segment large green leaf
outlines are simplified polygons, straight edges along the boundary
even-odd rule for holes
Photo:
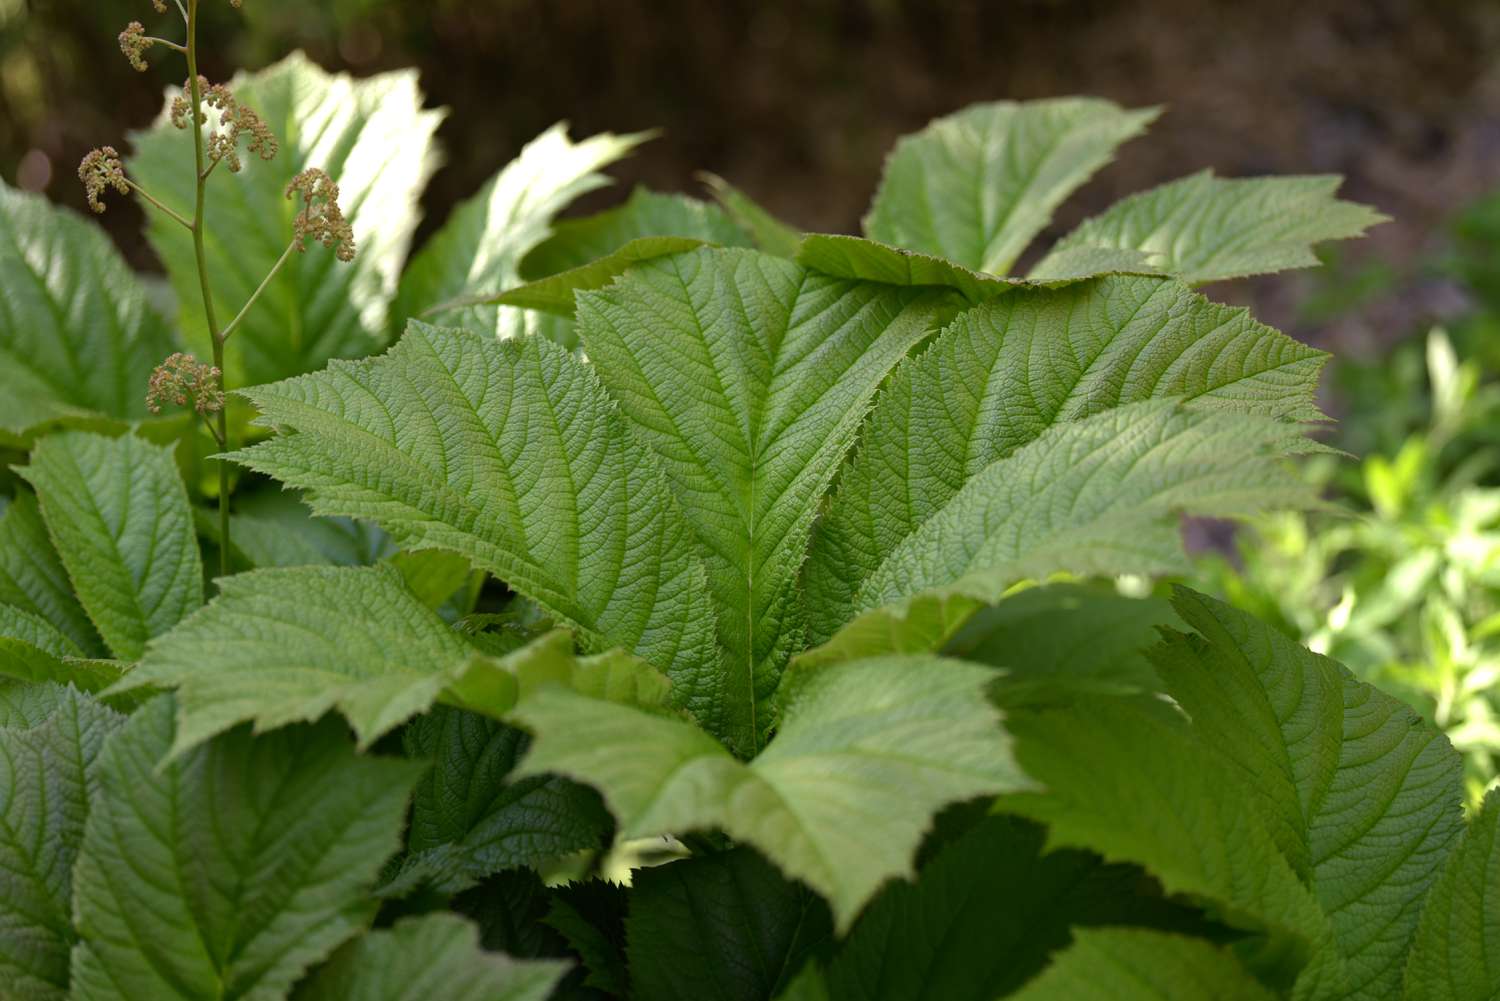
[[[695,725],[553,688],[540,690],[519,704],[513,716],[537,736],[519,774],[558,773],[597,787],[617,819],[621,839],[715,827],[757,848],[789,876],[804,882],[829,900],[839,930],[846,930],[864,903],[886,879],[912,872],[912,857],[933,813],[946,803],[1029,786],[1029,781],[1014,767],[1005,735],[983,691],[995,674],[980,665],[929,657],[876,659],[810,671],[799,679],[778,733],[761,754],[746,765]]]
[[[472,305],[465,301],[502,292],[518,283],[520,264],[525,255],[550,235],[553,217],[576,198],[609,182],[598,170],[628,154],[647,134],[621,135],[602,133],[575,144],[568,138],[566,123],[558,123],[532,141],[474,197],[458,206],[446,224],[413,258],[402,278],[392,316],[392,331],[400,331],[409,317],[430,316],[445,324],[493,334],[512,334],[522,329],[520,314],[490,305]]]
[[[150,372],[174,350],[174,340],[160,317],[147,306],[144,293],[103,230],[71,212],[51,205],[44,197],[18,191],[0,182],[0,336],[0,438],[21,439],[40,425],[56,421],[107,418],[126,420],[146,417],[145,394]]]
[[[974,477],[940,510],[899,543],[861,585],[853,600],[857,616],[809,659],[822,660],[936,648],[979,606],[997,602],[1012,584],[1061,572],[1089,575],[1156,574],[1186,570],[1178,518],[1181,512],[1218,517],[1245,516],[1271,506],[1306,506],[1316,501],[1312,490],[1281,457],[1307,445],[1297,426],[1253,415],[1193,412],[1168,399],[1115,408],[1079,421],[1058,425]]]
[[[1253,320],[1246,311],[1213,304],[1173,280],[1122,276],[1093,279],[1058,289],[1017,291],[961,315],[925,353],[901,367],[878,399],[856,453],[819,528],[805,575],[812,639],[825,640],[846,620],[862,580],[906,538],[949,503],[971,478],[1053,427],[1144,400],[1175,396],[1196,410],[1227,410],[1303,420],[1320,416],[1312,400],[1325,356]]]
[[[798,971],[810,953],[832,934],[826,909],[811,891],[782,877],[760,854],[743,847],[728,852],[686,859],[638,871],[633,879],[627,928],[631,986],[635,996],[660,1001],[764,1001],[775,996]]]
[[[74,594],[65,569],[49,537],[34,495],[22,492],[0,514],[0,602],[41,617],[62,633],[81,651],[91,654],[103,653],[103,648],[97,633]]]
[[[71,915],[72,868],[81,844],[91,796],[98,786],[95,762],[105,739],[124,719],[77,690],[57,688],[55,704],[44,720],[31,727],[10,724],[0,728],[0,975],[5,979],[0,993],[13,998],[61,999],[67,996],[70,946],[73,938]]]
[[[163,696],[142,707],[107,743],[98,760],[99,783],[74,875],[74,918],[80,939],[72,956],[73,996],[78,1001],[129,998],[269,1001],[283,997],[301,974],[367,925],[376,911],[369,889],[382,863],[399,845],[409,791],[422,769],[413,763],[356,754],[340,721],[332,719],[253,738],[247,727],[234,730],[168,764],[161,762],[175,742],[171,697]]]
[[[1450,854],[1429,893],[1421,915],[1405,975],[1406,1001],[1487,1001],[1500,993],[1500,902],[1494,891],[1500,883],[1500,793],[1492,789],[1457,849]]]
[[[388,929],[370,931],[344,947],[293,995],[297,1001],[477,1001],[545,1001],[568,968],[562,962],[537,960],[519,961],[480,949],[479,933],[473,924],[453,914],[437,913],[401,919]]]
[[[1217,1001],[1275,1001],[1277,995],[1251,976],[1230,950],[1198,939],[1141,929],[1105,928],[1078,931],[1074,944],[1058,956],[1054,964],[1026,988],[1010,996],[1015,1001],[1200,1001],[1209,997]]]
[[[888,159],[883,179],[864,226],[871,239],[945,258],[977,271],[1005,273],[1037,233],[1047,225],[1056,206],[1110,159],[1117,146],[1142,132],[1158,113],[1156,109],[1129,111],[1100,99],[1064,98],[1023,103],[1003,102],[976,105],[934,122],[921,132],[901,139]]]
[[[370,519],[411,547],[451,549],[539,603],[559,621],[574,625],[592,648],[625,647],[663,670],[673,679],[673,699],[709,720],[719,713],[726,684],[716,647],[707,578],[684,520],[652,455],[632,439],[593,371],[554,345],[533,336],[500,343],[489,337],[416,324],[388,354],[365,362],[333,364],[326,371],[249,392],[269,425],[295,430],[234,455],[253,468],[305,490],[313,512]]]
[[[114,438],[71,430],[42,439],[31,454],[30,465],[17,470],[37,491],[43,518],[84,608],[116,657],[125,661],[140,657],[147,640],[166,631],[203,603],[203,570],[187,495],[169,446],[159,447],[131,435]]]
[[[327,564],[350,566],[368,565],[395,554],[395,546],[387,534],[372,524],[342,517],[315,517],[294,491],[269,489],[236,496],[231,528],[232,545],[254,566],[261,568]]]
[[[1203,734],[1237,763],[1272,821],[1272,830],[1284,854],[1311,887],[1330,920],[1337,946],[1345,957],[1346,977],[1340,997],[1376,1001],[1398,996],[1406,958],[1425,894],[1462,829],[1462,761],[1437,728],[1417,718],[1406,705],[1359,681],[1340,665],[1310,652],[1248,614],[1200,595],[1180,589],[1173,606],[1197,634],[1176,633],[1152,657],[1169,691]]]
[[[791,654],[801,646],[801,617],[795,582],[818,506],[854,437],[868,402],[888,372],[934,327],[951,301],[947,294],[826,278],[780,258],[744,250],[702,250],[641,265],[611,287],[579,297],[579,328],[587,353],[609,391],[655,451],[703,548],[725,656],[726,687],[716,716],[702,720],[737,748],[753,748],[770,724],[765,704]]]
[[[408,757],[433,761],[433,768],[417,787],[407,845],[409,854],[389,891],[424,881],[448,892],[457,892],[491,874],[511,867],[534,865],[578,851],[602,847],[610,827],[609,817],[595,792],[551,775],[512,779],[510,773],[529,742],[524,733],[483,716],[450,707],[439,707],[408,725],[402,737]]]
[[[1335,176],[1277,177],[1227,180],[1204,171],[1124,199],[1064,237],[1032,272],[1032,278],[1058,277],[1074,269],[1083,255],[1133,251],[1145,253],[1145,264],[1194,284],[1317,265],[1313,247],[1320,242],[1355,237],[1386,218],[1368,207],[1334,198],[1341,179]]]
[[[234,334],[227,348],[227,375],[232,385],[261,383],[320,368],[330,358],[366,356],[384,344],[389,304],[418,219],[418,198],[437,161],[432,139],[443,113],[424,110],[415,70],[387,73],[360,80],[323,71],[299,52],[259,72],[238,75],[230,85],[240,103],[256,110],[280,141],[280,154],[269,163],[246,153],[243,172],[235,175],[222,165],[209,177],[204,231],[216,318],[221,326],[235,316],[293,239],[293,219],[302,206],[284,197],[287,184],[301,170],[315,166],[328,172],[340,184],[340,204],[353,229],[359,252],[351,264],[338,263],[332,252],[315,246],[293,257]],[[174,129],[164,114],[151,130],[137,134],[128,170],[147,191],[182,215],[192,218],[196,188],[191,130]],[[191,233],[148,205],[149,240],[166,266],[181,305],[181,323],[199,349],[208,350],[201,294]]]

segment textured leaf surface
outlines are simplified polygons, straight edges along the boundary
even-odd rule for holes
[[[955,289],[973,304],[983,302],[1015,289],[1030,286],[1026,281],[977,272],[942,258],[851,236],[814,234],[807,236],[799,246],[795,258],[806,267],[833,276],[903,286],[939,286]]]
[[[1047,225],[1056,206],[1110,159],[1118,145],[1140,134],[1159,113],[1154,109],[1127,111],[1105,100],[1069,98],[1022,103],[1002,102],[976,105],[932,123],[924,130],[900,140],[887,162],[884,176],[864,225],[871,239],[948,259],[979,272],[1005,273],[1035,235]]]
[[[151,371],[175,346],[164,321],[147,306],[142,290],[103,230],[76,214],[51,205],[44,197],[12,189],[0,181],[0,346],[0,433],[20,437],[41,423],[103,415],[119,419],[145,418],[145,387]]]
[[[558,773],[597,787],[617,819],[621,839],[715,827],[759,849],[787,875],[805,882],[828,900],[842,930],[885,879],[911,872],[911,858],[935,810],[950,802],[1030,785],[1012,764],[1007,741],[982,690],[995,677],[989,668],[935,658],[888,658],[808,672],[800,681],[777,735],[752,763],[741,763],[697,726],[555,689],[542,689],[516,707],[515,718],[537,735],[520,773]]]
[[[698,719],[737,748],[754,747],[770,723],[764,706],[802,635],[795,581],[821,499],[854,438],[868,402],[888,372],[933,328],[949,300],[946,294],[830,279],[768,254],[738,250],[703,250],[642,265],[608,289],[580,297],[579,328],[587,353],[611,394],[658,456],[703,549],[725,654],[726,688],[714,714]]]
[[[475,713],[441,706],[408,725],[402,737],[408,757],[433,761],[433,768],[417,787],[407,845],[409,854],[395,883],[408,885],[422,880],[450,893],[461,890],[488,875],[508,868],[536,864],[574,852],[603,846],[611,821],[596,793],[566,780],[546,775],[512,780],[510,773],[529,742],[524,733]]]
[[[1427,898],[1415,936],[1405,978],[1407,1001],[1486,1001],[1500,993],[1500,901],[1494,890],[1500,883],[1500,792],[1491,790],[1458,847],[1447,859]]]
[[[631,240],[608,254],[572,269],[530,282],[486,300],[486,302],[548,312],[569,319],[575,316],[577,294],[606,287],[635,265],[692,250],[704,244],[700,239],[675,236],[654,236]]]
[[[327,371],[251,391],[266,423],[296,431],[236,454],[246,465],[305,490],[314,513],[364,518],[379,524],[411,548],[436,547],[453,550],[534,600],[597,648],[625,647],[667,672],[678,703],[711,715],[724,687],[705,575],[690,533],[651,454],[631,438],[592,370],[549,343],[533,337],[501,342],[479,335],[415,325],[399,344],[379,359],[332,365]]]
[[[345,947],[294,995],[297,1001],[428,1001],[439,997],[447,1001],[545,1001],[566,970],[566,964],[553,961],[515,961],[503,955],[482,951],[476,926],[454,914],[438,913],[398,920],[391,928],[368,932]]]
[[[66,432],[45,437],[32,452],[29,465],[17,471],[37,490],[42,515],[81,602],[110,649],[121,660],[138,659],[147,640],[166,631],[203,603],[203,570],[188,499],[169,446],[159,447],[131,435],[114,438],[83,432]]]
[[[98,760],[99,782],[74,876],[74,920],[81,938],[72,955],[73,997],[81,1001],[118,998],[199,999],[241,998],[262,1001],[283,997],[303,972],[357,932],[375,915],[368,891],[381,864],[399,845],[409,791],[421,768],[403,761],[357,755],[336,719],[253,738],[247,728],[236,729],[168,764],[159,764],[175,742],[171,699],[165,695],[145,705],[109,740]]]
[[[811,891],[786,879],[753,850],[740,848],[721,854],[690,858],[639,871],[633,879],[627,928],[631,983],[635,996],[661,1001],[697,1001],[708,997],[724,1001],[762,1001],[775,996],[803,964],[812,949],[823,943],[832,932],[826,909]]]
[[[1148,930],[1118,928],[1079,930],[1075,941],[1045,973],[1012,997],[1018,1001],[1198,1001],[1207,997],[1220,1001],[1273,1001],[1277,996],[1245,971],[1231,950],[1200,940]]]
[[[1357,680],[1338,664],[1310,652],[1247,613],[1181,589],[1173,604],[1197,635],[1176,634],[1152,656],[1169,690],[1203,734],[1236,761],[1269,815],[1282,852],[1309,883],[1329,918],[1347,970],[1342,997],[1375,1001],[1399,995],[1405,962],[1425,894],[1457,839],[1462,826],[1462,769],[1460,757],[1437,728],[1417,718],[1406,705]]]
[[[855,455],[820,526],[805,573],[812,639],[824,640],[846,620],[861,581],[903,541],[948,504],[971,479],[1051,428],[1146,400],[1176,396],[1195,410],[1226,410],[1303,420],[1320,416],[1312,400],[1324,355],[1252,320],[1246,311],[1213,304],[1175,281],[1144,277],[1105,277],[1053,290],[1022,290],[961,315],[925,353],[901,367],[876,402]]]
[[[73,937],[71,914],[72,867],[83,838],[90,797],[97,787],[95,761],[106,737],[124,718],[74,689],[56,689],[54,702],[44,720],[28,727],[9,719],[0,730],[0,969],[6,997],[59,1000],[67,995],[70,945]]]
[[[0,514],[0,602],[40,617],[66,636],[81,651],[92,654],[103,653],[103,647],[96,631],[73,592],[67,573],[48,535],[35,496],[22,492]]]
[[[1053,277],[1076,268],[1083,255],[1123,251],[1144,253],[1149,266],[1194,284],[1317,265],[1313,249],[1318,243],[1355,237],[1386,218],[1366,206],[1336,199],[1340,178],[1333,176],[1277,177],[1229,180],[1203,171],[1125,199],[1086,222],[1060,241],[1032,273],[1033,278]]]
[[[736,224],[745,232],[750,234],[756,247],[764,252],[787,258],[795,258],[804,234],[777,218],[743,191],[717,175],[703,171],[698,176],[709,188]]]
[[[205,232],[216,318],[223,325],[234,317],[289,245],[299,204],[285,198],[285,186],[297,172],[313,166],[326,170],[341,186],[340,204],[353,229],[359,252],[353,263],[338,263],[332,252],[315,246],[291,258],[227,345],[227,376],[231,385],[257,384],[320,368],[328,359],[368,355],[384,343],[388,307],[418,219],[418,198],[436,162],[432,139],[443,113],[423,110],[416,72],[407,70],[356,80],[345,74],[327,74],[299,52],[259,72],[238,75],[230,85],[240,103],[256,110],[280,141],[280,154],[269,163],[242,151],[244,170],[236,175],[221,165],[209,178]],[[147,191],[184,216],[192,218],[196,186],[191,131],[175,129],[163,115],[151,130],[136,134],[129,170]],[[207,338],[192,240],[188,231],[150,206],[142,206],[149,220],[148,237],[167,269],[181,306],[181,324],[207,356]]]
[[[597,170],[623,157],[648,136],[602,133],[574,144],[568,137],[565,122],[548,129],[521,150],[520,154],[471,199],[458,206],[443,227],[414,257],[402,277],[392,319],[395,332],[403,328],[406,319],[467,299],[499,293],[518,284],[520,263],[525,255],[550,235],[553,217],[576,198],[609,182]],[[490,334],[518,332],[517,321],[492,305],[461,305],[434,313],[439,322]]]

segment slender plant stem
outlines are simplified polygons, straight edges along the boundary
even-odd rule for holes
[[[204,166],[203,123],[201,119],[202,96],[197,63],[196,29],[199,0],[187,0],[186,17],[186,55],[191,106],[191,120],[194,143],[196,187],[195,210],[191,228],[207,327],[212,341],[214,366],[218,371],[218,391],[224,393],[224,341],[217,324],[208,275],[207,259],[204,239],[205,219],[206,176]],[[230,528],[229,519],[229,472],[228,459],[218,460],[220,576],[229,575]],[[227,404],[217,412],[218,442],[221,448],[228,448]]]
[[[167,39],[154,36],[145,36],[144,41],[148,41],[152,43],[161,45],[180,53],[186,53],[186,47]]]
[[[151,195],[135,182],[127,177],[124,182],[142,198],[171,218],[191,231],[194,227],[192,222]]]
[[[290,258],[293,252],[299,246],[299,240],[294,238],[261,283],[248,299],[240,311],[223,329],[220,336],[221,341],[226,342],[262,294],[267,288]]]

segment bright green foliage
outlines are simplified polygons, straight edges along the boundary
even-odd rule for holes
[[[1105,100],[1069,98],[1025,103],[1004,102],[976,105],[934,122],[921,132],[900,140],[887,162],[884,177],[864,226],[872,239],[948,259],[972,270],[1003,274],[1049,221],[1056,206],[1110,159],[1118,145],[1140,134],[1159,112],[1155,109],[1127,111]]]
[[[1027,282],[978,272],[945,259],[852,236],[836,235],[809,235],[801,242],[795,258],[807,267],[833,276],[905,286],[946,286],[956,290],[972,303],[980,303],[1019,287],[1027,287]]]
[[[760,250],[777,256],[789,258],[795,257],[803,237],[802,233],[778,219],[743,192],[723,178],[708,172],[702,172],[697,176],[707,185],[736,224],[753,238],[754,245]]]
[[[114,438],[72,430],[43,438],[31,454],[29,465],[17,471],[36,489],[46,526],[82,604],[111,651],[123,661],[139,658],[147,640],[168,630],[203,601],[203,572],[188,499],[170,450],[130,435]]]
[[[759,1001],[775,996],[800,968],[811,950],[822,944],[831,933],[827,911],[812,892],[784,878],[758,854],[742,847],[718,855],[687,859],[640,871],[633,881],[627,930],[631,981],[636,996],[661,1001],[698,1001],[707,997],[725,1001]]]
[[[1016,1001],[1200,1001],[1209,997],[1217,1001],[1273,1001],[1278,996],[1247,974],[1231,950],[1191,938],[1147,930],[1112,928],[1077,931],[1075,941],[1040,978],[1012,996]]]
[[[95,763],[106,737],[123,721],[117,714],[73,689],[54,686],[33,686],[50,704],[43,719],[31,725],[8,718],[0,728],[0,969],[5,997],[58,1000],[67,996],[70,945],[72,940],[71,897],[73,864],[81,844],[90,801],[98,785]]]
[[[581,297],[579,329],[588,355],[642,439],[653,447],[703,550],[725,655],[727,734],[736,747],[756,743],[770,722],[765,706],[791,653],[800,648],[802,628],[796,579],[821,498],[857,432],[867,404],[888,372],[935,326],[949,300],[928,290],[899,288],[830,279],[779,258],[743,251],[699,251],[645,264],[608,289]]]
[[[237,454],[248,465],[307,491],[314,512],[369,518],[411,547],[437,546],[458,552],[578,628],[594,646],[622,645],[667,671],[678,701],[711,717],[722,682],[716,659],[705,576],[685,523],[649,455],[627,434],[593,372],[554,346],[535,338],[505,342],[418,325],[389,353],[371,361],[330,366],[327,371],[249,392],[268,423],[298,430]],[[464,455],[467,461],[450,464],[448,455]]]
[[[73,593],[66,571],[51,542],[34,496],[23,493],[15,498],[0,515],[0,603],[40,617],[68,638],[77,649],[89,653],[103,652],[97,632]]]
[[[249,153],[238,175],[221,166],[209,177],[204,231],[217,321],[222,326],[235,316],[292,241],[293,219],[302,205],[285,197],[287,182],[306,167],[322,168],[339,181],[341,206],[353,229],[359,253],[349,265],[324,252],[295,253],[227,345],[226,375],[231,385],[262,383],[318,368],[331,358],[358,357],[378,349],[384,341],[388,310],[418,217],[416,200],[437,162],[431,139],[443,113],[423,110],[415,71],[399,71],[362,80],[326,73],[299,52],[260,72],[238,75],[230,84],[239,103],[255,110],[280,140],[280,153],[268,163]],[[174,129],[164,113],[151,130],[134,135],[136,151],[127,164],[130,174],[160,201],[191,219],[196,191],[191,130]],[[149,238],[167,269],[182,308],[179,320],[192,341],[207,350],[202,301],[191,233],[170,218],[148,206]]]
[[[954,800],[1024,788],[1030,783],[1016,770],[983,689],[995,675],[988,668],[935,658],[888,658],[811,671],[799,679],[777,735],[752,763],[743,764],[695,725],[555,689],[543,689],[517,706],[514,718],[537,735],[520,773],[556,772],[597,787],[617,819],[621,839],[716,827],[760,850],[783,871],[825,896],[842,931],[883,880],[911,871],[911,857],[933,811]]]
[[[1364,205],[1342,201],[1333,196],[1342,180],[1336,176],[1280,177],[1229,180],[1215,177],[1211,171],[1204,171],[1129,197],[1084,223],[1057,244],[1032,273],[1033,278],[1057,277],[1076,267],[1085,253],[1142,252],[1147,265],[1193,284],[1317,265],[1312,247],[1320,242],[1355,237],[1386,218]]]
[[[1015,292],[961,315],[921,357],[903,367],[881,395],[820,529],[805,572],[813,639],[827,639],[848,617],[860,585],[902,542],[953,500],[965,484],[1005,457],[1054,428],[1053,435],[1031,453],[1044,460],[1077,436],[1066,424],[1147,399],[1178,398],[1196,410],[1225,410],[1305,420],[1319,415],[1311,400],[1324,356],[1251,319],[1246,312],[1212,304],[1172,280],[1110,276],[1054,290]]]
[[[173,350],[174,341],[164,322],[147,305],[140,285],[102,230],[70,212],[53,206],[40,196],[21,192],[0,183],[0,349],[0,441],[26,439],[38,426],[57,421],[84,422],[145,418],[145,387],[152,368]]]
[[[650,236],[630,240],[607,254],[575,268],[533,281],[486,300],[484,302],[544,312],[569,319],[574,318],[576,307],[575,293],[603,288],[637,264],[688,251],[703,245],[703,241],[693,238],[670,236]]]
[[[399,333],[408,317],[431,317],[442,323],[491,334],[515,332],[521,316],[488,306],[450,305],[497,293],[517,283],[522,258],[550,235],[552,218],[573,199],[608,182],[597,170],[626,155],[648,136],[644,134],[618,136],[607,132],[574,144],[567,136],[565,124],[558,124],[528,144],[515,159],[472,198],[459,206],[441,230],[415,255],[402,278],[392,316],[392,330]]]
[[[1500,880],[1500,792],[1490,792],[1456,850],[1449,855],[1443,869],[1427,897],[1406,970],[1406,998],[1410,1001],[1485,1001],[1500,992],[1500,904],[1493,893]]]
[[[99,793],[94,796],[82,848],[74,874],[74,921],[80,937],[72,956],[73,997],[81,1001],[124,997],[162,999],[281,998],[302,973],[364,927],[375,913],[368,891],[382,862],[398,848],[409,791],[421,770],[409,762],[357,755],[335,719],[257,737],[240,727],[166,765],[160,761],[175,744],[172,698],[164,696],[145,705],[107,743],[97,762]]]
[[[516,962],[480,948],[478,931],[471,923],[450,914],[432,914],[400,920],[389,929],[370,931],[340,950],[326,966],[294,995],[297,1001],[429,1001],[438,997],[448,1001],[545,1001],[565,971],[565,964],[551,961]]]

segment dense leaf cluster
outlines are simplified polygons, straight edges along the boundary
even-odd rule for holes
[[[1439,732],[1397,702],[1241,612],[1194,592],[1130,598],[1090,578],[1170,574],[1184,566],[1177,521],[1184,513],[1231,517],[1315,501],[1288,461],[1308,450],[1320,354],[1193,290],[1203,281],[1308,264],[1312,242],[1355,235],[1378,216],[1334,197],[1331,179],[1224,181],[1200,174],[1126,201],[1061,240],[1025,278],[1007,274],[1062,200],[1155,116],[1087,99],[975,106],[901,142],[859,238],[798,235],[719,181],[722,206],[642,192],[604,215],[554,224],[552,217],[643,137],[542,135],[405,262],[436,120],[405,73],[354,83],[293,59],[234,85],[285,140],[282,156],[226,183],[209,228],[228,261],[213,292],[232,310],[287,228],[281,189],[309,160],[336,165],[359,257],[345,270],[311,254],[279,274],[230,356],[255,415],[234,500],[233,575],[205,583],[200,548],[222,543],[202,505],[201,448],[181,422],[144,417],[145,374],[176,338],[96,232],[22,194],[0,191],[0,283],[0,424],[20,478],[0,527],[0,994],[30,998],[912,999],[1490,998],[1500,982],[1487,957],[1500,916],[1487,897],[1500,802],[1464,828],[1460,759]],[[192,185],[165,125],[139,136],[131,171],[169,199]],[[184,236],[166,225],[150,232],[175,286],[194,274]]]

